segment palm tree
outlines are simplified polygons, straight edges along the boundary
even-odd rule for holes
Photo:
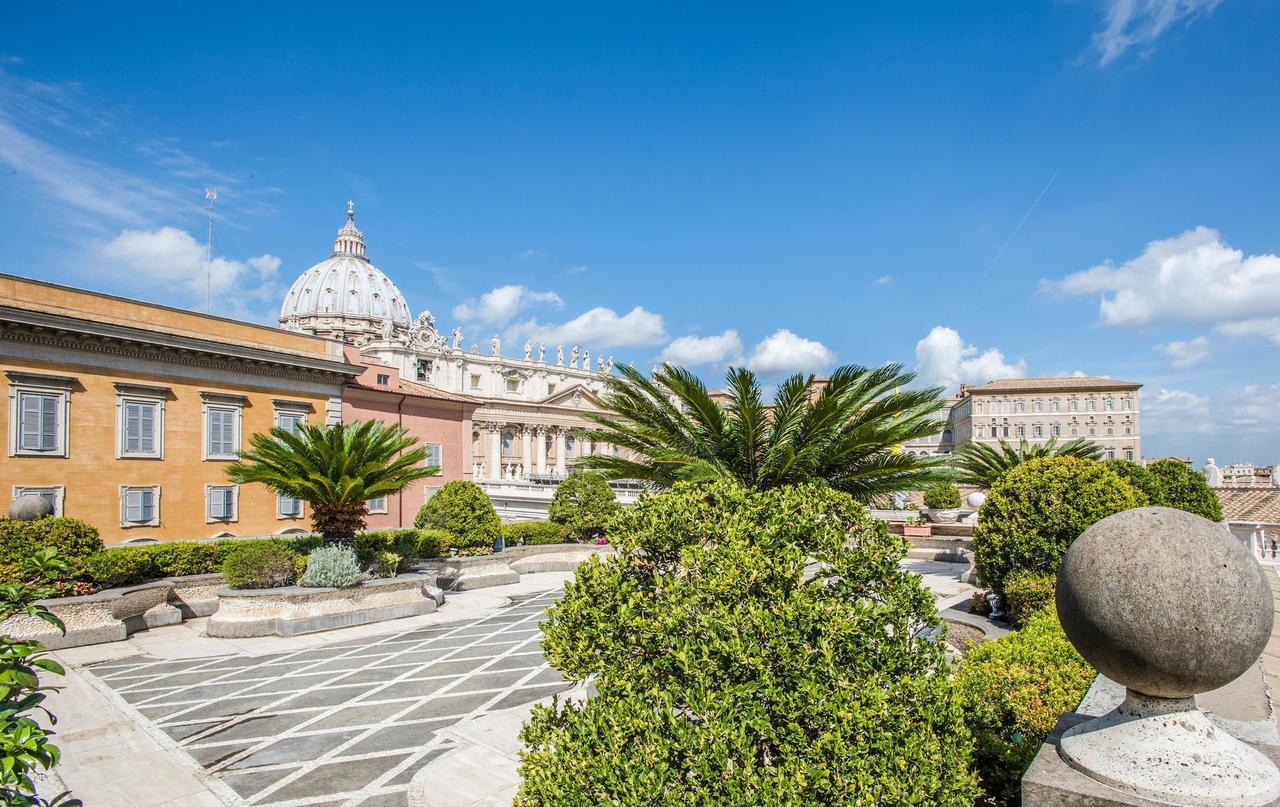
[[[950,476],[941,459],[903,454],[899,449],[902,443],[938,433],[944,424],[933,416],[944,406],[940,388],[902,390],[915,376],[894,363],[876,369],[842,365],[824,385],[815,386],[813,375],[793,375],[778,387],[771,407],[763,402],[758,378],[748,369],[733,368],[727,373],[728,393],[722,406],[697,377],[683,368],[666,364],[648,377],[623,365],[619,375],[609,379],[603,404],[612,415],[587,415],[597,426],[586,437],[622,448],[622,455],[591,455],[578,460],[574,467],[599,472],[612,479],[637,479],[665,488],[677,482],[732,478],[752,488],[762,489],[821,479],[863,501],[901,490],[915,489]]]
[[[1090,460],[1100,460],[1104,449],[1098,444],[1079,438],[1057,445],[1056,438],[1051,438],[1043,445],[1030,445],[1025,439],[1021,440],[1016,448],[1008,442],[1001,440],[998,447],[980,443],[968,443],[956,453],[955,465],[959,472],[958,482],[989,489],[1001,475],[1017,465],[1030,460],[1050,456],[1067,456]]]
[[[297,433],[277,427],[250,437],[251,449],[241,452],[238,460],[227,468],[228,479],[237,483],[261,483],[279,493],[310,504],[313,529],[321,534],[325,543],[353,546],[356,532],[364,527],[367,500],[399,492],[413,481],[438,474],[440,468],[423,466],[427,451],[401,427],[384,425],[380,420],[328,426],[303,425]]]

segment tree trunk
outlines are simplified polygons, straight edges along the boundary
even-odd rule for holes
[[[345,546],[354,549],[356,532],[364,528],[367,511],[365,502],[312,503],[312,529],[321,534],[324,545]]]

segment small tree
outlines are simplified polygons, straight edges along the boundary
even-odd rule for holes
[[[924,492],[923,497],[924,507],[932,509],[955,509],[962,507],[962,500],[960,490],[955,484],[945,482],[931,484]]]
[[[371,420],[330,426],[303,425],[299,434],[278,427],[250,437],[250,449],[240,453],[240,459],[227,468],[227,478],[236,483],[261,483],[279,493],[307,502],[311,509],[313,528],[323,536],[324,543],[355,547],[355,534],[365,526],[367,500],[401,492],[411,482],[438,474],[439,468],[425,466],[426,450],[402,428]]]
[[[564,525],[574,537],[580,540],[597,538],[605,534],[605,527],[620,511],[614,492],[602,475],[596,473],[575,471],[568,476],[557,488],[549,508],[549,520]]]
[[[907,545],[848,495],[814,483],[759,492],[723,481],[696,485],[685,482],[622,511],[614,524],[615,555],[583,564],[542,627],[548,660],[573,681],[592,677],[598,693],[584,703],[537,707],[522,732],[520,805],[654,804],[663,805],[888,804],[972,805],[976,794],[961,708],[941,645],[932,635],[942,627],[931,596],[919,579],[898,567]],[[811,558],[823,564],[816,578],[809,573]]]
[[[488,496],[474,483],[462,480],[456,480],[445,485],[424,504],[415,518],[415,527],[443,530],[451,534],[456,542],[454,546],[460,549],[481,549],[492,546],[500,534],[501,522]]]
[[[1055,575],[1068,548],[1086,528],[1106,516],[1145,504],[1145,497],[1122,479],[1104,463],[1069,457],[1046,457],[1020,464],[999,478],[979,510],[979,520],[973,534],[974,558],[979,577],[987,585],[1003,594],[1006,577],[1020,570]]]
[[[1202,475],[1183,463],[1173,460],[1159,460],[1147,468],[1158,484],[1162,496],[1161,505],[1178,509],[1193,513],[1212,521],[1221,521],[1223,517],[1220,502],[1216,494]]]

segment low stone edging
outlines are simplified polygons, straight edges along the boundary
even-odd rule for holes
[[[267,589],[237,589],[222,587],[217,590],[219,606],[206,625],[206,635],[219,638],[245,638],[267,636],[290,636],[347,627],[385,620],[424,614],[436,610],[436,598],[428,590],[432,581],[428,575],[411,573],[365,581],[359,585],[344,589],[292,586]]]
[[[515,583],[521,574],[560,571],[572,571],[591,556],[612,554],[613,548],[607,545],[581,544],[545,544],[511,547],[492,555],[435,559],[416,565],[414,569],[434,574],[438,585],[446,591],[463,591]]]
[[[181,623],[183,616],[182,611],[169,603],[175,584],[174,579],[165,579],[130,587],[111,589],[88,595],[42,600],[38,602],[63,621],[66,629],[65,635],[49,622],[24,614],[12,616],[0,624],[0,633],[25,641],[40,641],[47,649],[54,650],[122,640],[137,630]]]

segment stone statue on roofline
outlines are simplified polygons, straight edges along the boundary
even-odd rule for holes
[[[546,348],[545,344],[540,342],[538,346],[538,356],[537,361],[543,364],[545,355]]]
[[[1214,458],[1208,458],[1203,472],[1207,483],[1211,487],[1216,488],[1223,486],[1224,476],[1220,468],[1216,466]]]
[[[395,335],[395,321],[390,317],[385,317],[382,322],[381,334],[383,339],[389,341],[393,339]]]
[[[569,360],[569,367],[576,368],[580,351],[580,347],[575,343],[572,347]]]
[[[582,369],[590,371],[590,354],[588,350],[584,350],[583,354],[583,358]]]
[[[455,326],[452,331],[452,349],[457,350],[462,350],[463,335],[462,328]]]
[[[564,366],[564,348],[563,344],[557,346],[556,355],[556,364],[559,366]]]
[[[524,346],[524,353],[523,357],[525,361],[531,361],[532,357],[533,344],[532,340],[527,340]]]
[[[435,331],[435,319],[429,310],[425,310],[419,314],[417,322],[418,327],[424,331]]]
[[[601,373],[605,372],[605,360],[603,355],[597,355],[597,372]]]
[[[494,356],[501,356],[501,341],[497,335],[494,335],[491,340],[491,354]]]

